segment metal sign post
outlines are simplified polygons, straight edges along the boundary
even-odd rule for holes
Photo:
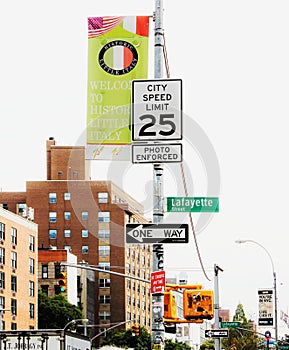
[[[164,341],[165,331],[163,322],[164,312],[164,293],[159,293],[157,294],[152,294],[152,349],[164,350]],[[163,9],[162,0],[155,0],[155,49],[154,47],[155,59],[155,78],[162,78],[163,68],[162,70],[164,39],[163,34]],[[157,224],[162,222],[164,213],[163,194],[163,168],[162,164],[155,163],[153,166],[153,223]],[[162,244],[153,244],[153,271],[159,271],[164,269],[164,249]]]

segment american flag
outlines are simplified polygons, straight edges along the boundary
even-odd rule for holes
[[[91,38],[100,36],[106,33],[122,22],[124,17],[116,16],[118,17],[105,16],[107,17],[89,17],[88,20],[88,38]]]

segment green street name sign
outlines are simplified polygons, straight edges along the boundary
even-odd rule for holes
[[[219,212],[219,199],[216,197],[167,197],[167,211],[170,212]]]
[[[221,322],[221,328],[236,328],[240,327],[241,323],[236,321],[234,322]]]

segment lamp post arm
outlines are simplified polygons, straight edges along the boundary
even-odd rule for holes
[[[134,320],[129,320],[120,322],[110,327],[99,333],[90,339],[90,340],[91,345],[94,339],[95,341],[95,339],[108,331],[121,325],[129,322],[133,322],[136,320],[132,319]]]
[[[253,243],[257,245],[263,249],[267,254],[271,262],[273,275],[273,280],[274,298],[275,318],[275,333],[276,345],[276,349],[278,349],[278,321],[277,302],[277,291],[276,274],[272,257],[268,250],[261,244],[254,240],[246,239],[244,240],[238,240],[234,242],[239,243],[247,243],[245,242]]]

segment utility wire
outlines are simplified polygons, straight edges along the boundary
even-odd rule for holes
[[[207,280],[211,281],[206,272],[204,267],[199,249],[196,235],[193,221],[191,212],[189,215],[190,223],[193,234],[196,249],[200,264],[203,272]],[[170,78],[170,72],[169,68],[168,57],[166,48],[165,33],[163,35],[164,40],[163,51],[167,78]],[[183,186],[184,186],[185,195],[188,196],[188,192],[187,187],[185,175],[183,163],[181,161],[181,170]]]

